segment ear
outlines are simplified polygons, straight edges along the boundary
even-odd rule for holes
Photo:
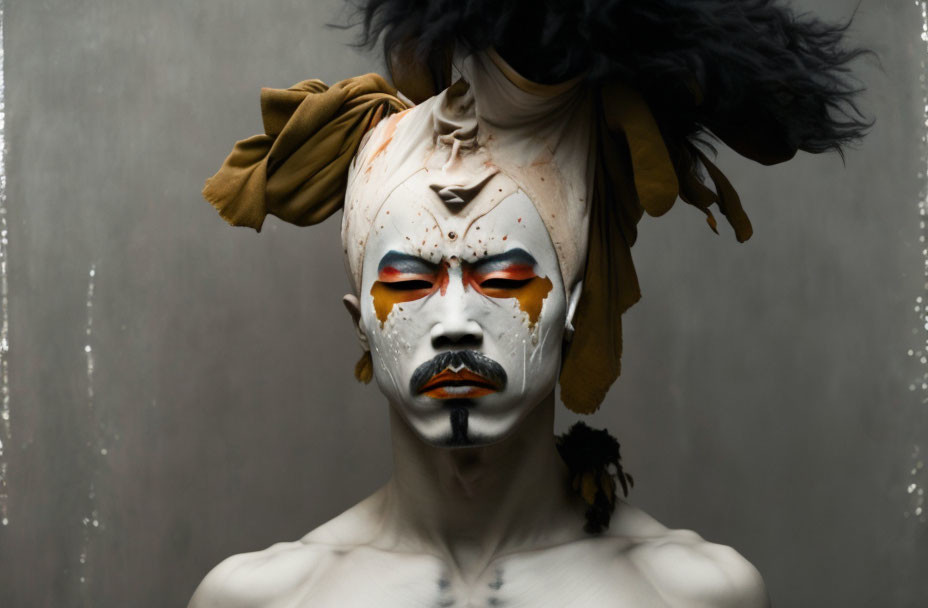
[[[564,337],[565,341],[571,341],[575,330],[573,324],[573,320],[579,303],[583,285],[583,281],[579,280],[573,287],[570,292],[568,303],[565,325]]]
[[[357,296],[349,293],[343,296],[343,303],[350,315],[354,324],[358,339],[364,351],[369,351],[370,349],[367,337],[361,325],[361,313],[360,302]]]

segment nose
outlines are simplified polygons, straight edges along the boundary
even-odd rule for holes
[[[483,332],[481,326],[473,320],[468,307],[467,297],[460,277],[451,276],[446,293],[440,296],[441,306],[434,324],[431,329],[430,335],[432,345],[436,350],[451,349],[477,348],[481,346],[483,341]]]
[[[460,348],[477,348],[482,345],[483,335],[482,329],[476,322],[457,317],[445,317],[433,326],[431,333],[432,346],[437,350]]]

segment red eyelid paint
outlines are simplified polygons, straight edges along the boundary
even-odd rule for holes
[[[379,281],[387,283],[407,281],[417,280],[426,281],[433,283],[436,281],[438,273],[410,273],[404,272],[392,267],[385,267],[379,271],[378,276]]]
[[[471,271],[465,275],[465,283],[473,286],[479,293],[492,298],[514,298],[518,301],[520,309],[528,314],[530,327],[534,327],[540,315],[543,303],[553,286],[549,278],[536,276],[533,265],[523,264],[511,264],[502,268],[483,273]],[[483,287],[482,283],[493,279],[502,279],[521,282],[518,287]]]
[[[372,296],[376,315],[382,327],[394,306],[406,302],[414,301],[428,296],[439,290],[442,296],[446,293],[449,279],[447,263],[443,263],[435,273],[404,273],[395,268],[388,266],[381,269],[378,273],[378,280],[374,282],[370,292]],[[429,287],[418,289],[407,290],[391,288],[391,284],[400,283],[406,281],[424,281],[430,283]]]
[[[440,269],[438,276],[438,285],[441,297],[446,294],[450,279],[448,269],[449,267],[447,262],[443,262]]]
[[[485,296],[497,298],[516,298],[521,309],[528,314],[530,325],[534,326],[539,317],[543,303],[553,286],[549,278],[536,276],[533,265],[525,264],[513,264],[487,272],[478,272],[465,263],[462,268],[462,278],[465,289],[472,286],[477,291]],[[447,262],[443,262],[435,273],[404,273],[393,267],[387,266],[379,271],[378,278],[371,289],[376,315],[382,326],[395,305],[420,299],[439,291],[442,296],[446,294],[450,279]],[[501,279],[528,282],[516,288],[481,288],[481,283],[492,279]],[[422,280],[432,285],[420,289],[404,290],[388,287],[392,283]]]
[[[525,264],[514,264],[503,268],[483,273],[478,271],[472,272],[471,282],[478,284],[491,279],[502,279],[519,281],[531,279],[536,277],[533,266]]]

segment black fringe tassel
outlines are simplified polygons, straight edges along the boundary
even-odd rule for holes
[[[557,449],[568,467],[572,489],[578,492],[587,504],[585,531],[591,534],[598,534],[607,529],[616,504],[616,480],[622,488],[623,496],[627,496],[629,487],[633,486],[633,478],[623,470],[621,464],[619,441],[605,430],[594,430],[582,422],[577,422],[565,433],[556,438]]]

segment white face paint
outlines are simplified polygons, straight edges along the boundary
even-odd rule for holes
[[[376,381],[390,402],[423,440],[435,445],[479,445],[502,439],[555,387],[559,371],[567,307],[557,256],[547,230],[530,199],[500,174],[488,187],[506,198],[486,211],[463,213],[414,187],[400,187],[392,193],[378,212],[365,248],[360,292],[361,328],[370,344]]]

